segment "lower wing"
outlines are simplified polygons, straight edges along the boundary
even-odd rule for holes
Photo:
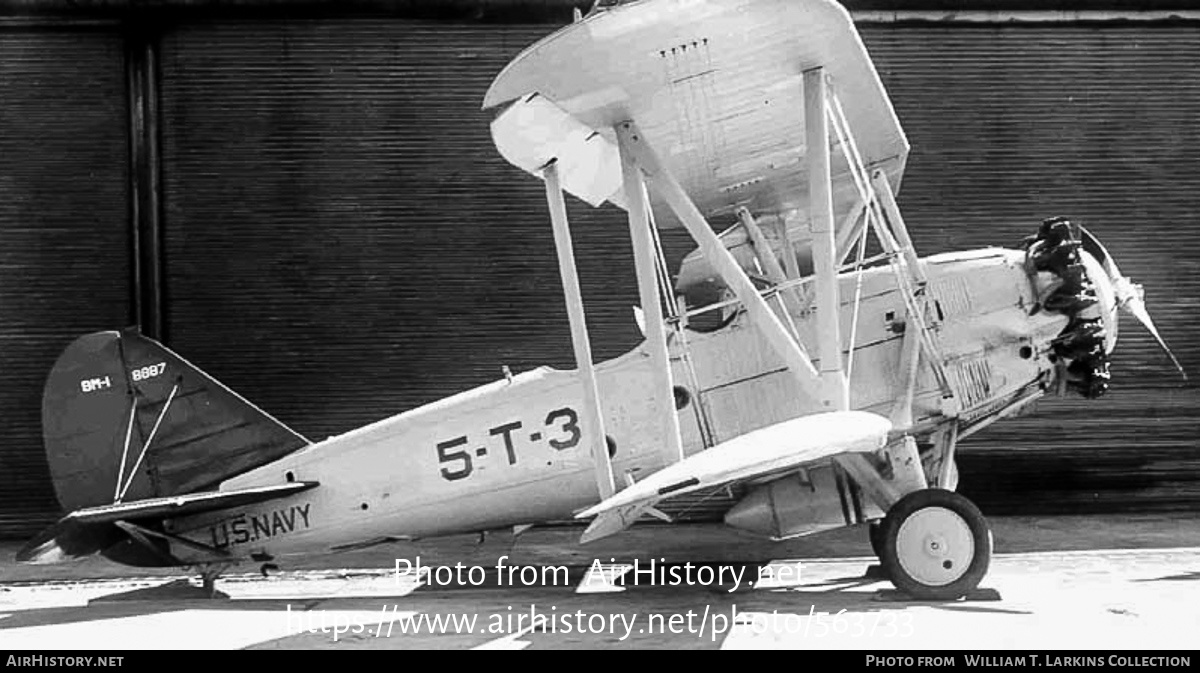
[[[669,466],[615,494],[597,505],[577,514],[576,518],[596,517],[580,539],[585,543],[623,531],[661,501],[696,491],[774,475],[842,454],[875,452],[886,446],[892,426],[889,420],[876,414],[860,411],[843,411],[804,416],[765,427],[724,442]]]

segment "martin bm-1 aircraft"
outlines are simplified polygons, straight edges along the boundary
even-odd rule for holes
[[[959,599],[974,590],[988,569],[993,547],[988,523],[975,506],[957,492],[956,442],[1050,394],[1104,394],[1122,306],[1155,334],[1140,293],[1087,230],[1055,218],[1015,246],[918,257],[895,200],[910,147],[849,14],[832,0],[646,0],[599,7],[525,50],[496,77],[484,99],[496,148],[510,164],[544,181],[577,364],[575,371],[539,367],[313,444],[163,346],[133,330],[85,335],[66,348],[49,375],[44,394],[44,440],[58,498],[69,514],[19,552],[22,562],[51,562],[100,554],[123,564],[195,567],[209,589],[229,565],[354,548],[380,542],[502,529],[577,518],[589,521],[582,543],[617,533],[645,517],[668,518],[672,500],[720,492],[736,496],[723,521],[733,528],[780,540],[864,522],[889,581],[916,599]],[[620,358],[593,364],[565,206],[566,193],[596,207],[609,203],[626,211],[640,295],[636,316],[645,341]],[[659,241],[659,228],[684,227],[698,245],[671,280]]]

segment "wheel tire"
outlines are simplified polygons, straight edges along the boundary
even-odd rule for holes
[[[992,549],[991,535],[986,519],[973,503],[955,492],[935,488],[916,491],[905,496],[892,506],[880,527],[881,550],[879,555],[885,572],[897,589],[919,600],[958,600],[975,589],[988,571]]]
[[[883,553],[883,548],[882,523],[879,521],[871,521],[868,525],[868,536],[871,547],[876,557],[882,559]]]

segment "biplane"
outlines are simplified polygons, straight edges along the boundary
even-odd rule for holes
[[[23,562],[51,562],[99,553],[122,564],[194,567],[210,589],[218,573],[237,563],[273,563],[290,555],[330,552],[386,542],[583,519],[582,543],[613,535],[646,518],[672,519],[671,504],[720,492],[732,497],[723,522],[736,529],[781,540],[864,523],[886,576],[899,589],[919,599],[957,600],[974,590],[987,572],[993,550],[989,524],[976,506],[957,492],[957,442],[1053,393],[1097,397],[1106,392],[1120,309],[1128,309],[1158,338],[1140,293],[1090,232],[1060,217],[1045,220],[1030,239],[1001,247],[918,257],[896,201],[910,144],[848,12],[832,0],[644,0],[603,4],[522,52],[496,77],[484,99],[496,148],[510,164],[544,182],[577,368],[529,370],[320,442],[310,442],[154,340],[132,330],[87,334],[67,347],[47,378],[43,407],[44,439],[57,494],[68,515],[20,551]],[[636,348],[612,361],[593,363],[566,208],[566,197],[625,210],[641,302],[634,314],[644,338]],[[698,246],[672,275],[663,253],[659,231],[684,228]]]

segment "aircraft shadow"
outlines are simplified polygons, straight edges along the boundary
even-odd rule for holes
[[[219,590],[211,594],[202,587],[185,579],[179,579],[160,585],[147,587],[106,595],[89,601],[89,605],[126,601],[211,600],[229,599],[229,595]]]
[[[306,594],[303,589],[290,596],[233,596],[221,593],[214,599],[192,580],[180,579],[156,586],[121,591],[91,600],[84,606],[17,609],[0,621],[0,632],[25,627],[43,627],[166,614],[182,611],[266,612],[307,611],[316,616],[325,611],[378,611],[383,604],[411,614],[442,615],[477,615],[480,624],[534,612],[560,620],[569,615],[636,615],[642,625],[654,619],[667,624],[672,616],[705,613],[728,615],[729,628],[722,637],[698,638],[695,634],[654,632],[610,633],[510,628],[511,622],[495,633],[389,633],[385,639],[368,633],[346,634],[336,641],[326,633],[296,633],[243,646],[252,649],[383,649],[402,648],[469,649],[511,636],[531,649],[598,647],[609,649],[717,649],[731,632],[736,634],[739,616],[751,619],[758,614],[830,619],[843,612],[853,619],[886,626],[888,618],[921,608],[963,613],[984,613],[1019,616],[1029,612],[971,600],[938,602],[908,600],[876,576],[853,575],[813,578],[795,585],[752,587],[750,583],[670,586],[627,585],[594,592],[579,592],[582,567],[571,567],[569,584],[550,586],[478,586],[426,587],[405,592],[356,595],[335,589],[332,593]],[[1200,579],[1199,572],[1185,578]]]
[[[293,608],[302,607],[303,601],[282,599],[214,600],[189,600],[185,603],[173,604],[164,602],[127,598],[114,600],[92,601],[85,607],[73,606],[24,609],[10,612],[8,617],[0,620],[0,632],[23,627],[52,626],[120,618],[139,617],[189,610],[246,611],[284,611],[290,604]]]
[[[286,611],[289,607],[293,610],[306,611],[319,606],[326,609],[337,610],[347,609],[347,604],[374,601],[400,602],[404,600],[402,593],[395,596],[375,595],[367,597],[341,596],[337,595],[258,597],[233,597],[219,590],[213,595],[186,579],[178,579],[161,585],[116,592],[88,600],[86,605],[77,605],[23,608],[6,608],[0,605],[0,612],[9,615],[0,620],[0,632],[23,627],[47,626],[81,623],[118,618],[139,617],[189,610],[234,611]]]
[[[1200,580],[1200,571],[1193,571],[1160,577],[1152,578],[1137,579],[1132,581],[1140,583],[1170,581],[1193,581]]]
[[[1033,614],[1028,611],[1002,607],[993,603],[1000,599],[991,597],[979,599],[971,598],[943,601],[915,599],[893,589],[889,583],[881,583],[879,579],[846,577],[826,580],[797,587],[787,587],[759,590],[755,589],[735,594],[740,597],[739,607],[757,605],[761,602],[801,601],[806,607],[811,605],[814,610],[829,610],[836,612],[843,609],[869,612],[876,611],[897,611],[912,608],[926,608],[962,612],[1020,615]],[[878,584],[874,589],[863,590]]]

